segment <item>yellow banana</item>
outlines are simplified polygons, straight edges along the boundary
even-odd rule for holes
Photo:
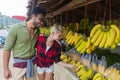
[[[104,35],[102,40],[99,45],[100,48],[103,48],[105,44],[105,43],[107,40],[107,32],[104,32]]]
[[[84,68],[83,68],[79,70],[80,71],[76,73],[78,77],[84,74],[86,74],[86,72]]]
[[[88,78],[86,76],[84,77],[85,76],[80,76],[80,80],[88,80]]]
[[[100,35],[102,31],[101,28],[102,27],[98,28],[98,29],[95,34],[91,39],[91,43],[94,43]]]
[[[112,50],[113,49],[117,46],[114,42],[112,45],[111,45]]]
[[[88,37],[86,47],[85,45],[86,50],[90,45],[90,41],[91,43],[90,38],[91,37]]]
[[[83,38],[81,38],[75,46],[75,48],[78,48],[81,44],[83,42]]]
[[[91,47],[89,47],[86,51],[87,54],[90,54],[92,51]]]
[[[97,80],[103,80],[102,77],[98,77],[100,78],[94,79]]]
[[[111,78],[107,78],[107,80],[113,80]]]
[[[77,48],[77,51],[80,52],[82,48],[85,44],[85,41],[83,39],[81,43]]]
[[[83,36],[81,35],[79,35],[75,41],[74,45],[75,43],[75,46],[78,42]]]
[[[85,66],[83,65],[79,65],[76,70],[77,71],[78,71]]]
[[[71,36],[66,37],[66,43],[67,41],[67,44],[70,39],[72,34],[69,35]]]
[[[118,43],[120,39],[120,32],[119,28],[115,25],[110,25],[110,27],[114,29],[116,33],[116,36],[115,43]]]
[[[77,50],[79,51],[77,52],[83,53],[85,51],[85,47],[87,43],[86,41],[81,42],[84,43],[80,45]]]
[[[74,34],[73,43],[74,45],[77,40],[79,36],[78,33],[75,32]]]
[[[71,35],[70,39],[68,40],[68,44],[71,45],[74,37],[74,35]]]
[[[102,40],[104,35],[104,34],[103,30],[100,35],[96,41],[95,41],[93,45],[96,46],[98,46]]]
[[[108,48],[108,43],[110,39],[109,40],[110,36],[110,31],[107,31],[106,34],[107,37],[106,40],[104,47],[104,48]]]
[[[69,31],[66,36],[67,39],[70,35],[71,34],[74,32],[70,31]]]
[[[110,31],[110,35],[109,38],[110,36],[109,40],[108,45],[110,47],[114,42],[116,37],[116,33],[114,29],[111,28]]]
[[[90,37],[92,38],[96,33],[96,31],[103,25],[99,24],[96,24],[98,25],[94,26],[90,33]]]
[[[92,43],[91,46],[92,51],[96,49],[96,48]]]
[[[92,78],[94,75],[94,71],[90,68],[88,68],[88,74],[87,72],[88,77]]]
[[[89,39],[89,43],[87,39],[87,41],[85,40],[84,39],[85,43],[85,44],[81,50],[80,53],[84,53],[87,48],[89,47],[90,43],[90,37]]]
[[[62,60],[68,57],[64,54],[61,54],[60,59],[62,59]]]
[[[102,74],[98,73],[94,75],[93,80],[96,80],[102,77]]]

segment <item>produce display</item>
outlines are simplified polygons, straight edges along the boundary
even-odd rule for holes
[[[78,67],[77,68],[76,70],[70,70],[73,71],[76,75],[76,76],[80,78],[80,80],[118,80],[120,79],[120,75],[119,71],[120,67],[120,64],[117,63],[111,66],[107,67],[106,64],[106,60],[104,56],[103,55],[101,60],[98,60],[96,55],[87,55],[89,54],[82,55],[72,54],[68,54],[62,53],[61,58],[63,61],[74,65]],[[74,59],[71,57],[75,56],[77,57],[74,57]],[[81,58],[76,58],[79,56]]]
[[[72,72],[76,74],[76,76],[80,78],[80,80],[120,80],[120,74],[119,69],[120,71],[120,66],[119,61],[120,63],[119,57],[117,56],[118,58],[114,58],[117,60],[112,60],[113,54],[110,59],[110,52],[103,52],[106,51],[109,49],[113,49],[117,47],[120,42],[120,31],[118,26],[114,24],[110,24],[105,26],[106,25],[98,24],[94,25],[90,30],[89,35],[84,34],[79,32],[80,29],[83,29],[82,25],[84,25],[84,23],[86,20],[88,24],[88,20],[82,19],[79,25],[79,23],[72,23],[63,26],[64,30],[63,39],[62,44],[63,42],[66,46],[64,47],[69,47],[70,51],[66,53],[66,51],[62,53],[61,58],[64,62],[72,64],[78,67],[77,68],[76,70],[71,70]],[[41,35],[49,35],[50,26],[49,28],[46,28],[42,27],[41,29],[40,27]],[[106,56],[103,56],[104,55]]]

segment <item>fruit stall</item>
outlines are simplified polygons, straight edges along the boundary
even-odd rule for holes
[[[40,31],[42,35],[49,35],[50,26],[54,25],[55,24],[61,24],[64,29],[63,39],[61,41],[62,47],[61,45],[62,51],[61,56],[61,60],[67,63],[77,66],[77,69],[75,70],[65,68],[59,65],[55,64],[54,75],[54,79],[57,80],[120,80],[120,58],[119,60],[120,54],[120,4],[119,0],[29,0],[27,8],[28,8],[28,12],[27,14],[29,18],[31,12],[34,7],[41,7],[45,9],[47,14],[46,13],[45,25],[41,26]]]

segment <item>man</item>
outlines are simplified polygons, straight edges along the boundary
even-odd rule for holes
[[[30,80],[36,80],[34,69],[35,59],[36,59],[35,56],[35,49],[34,47],[36,43],[38,35],[39,35],[39,29],[40,25],[44,24],[43,23],[43,20],[45,16],[45,11],[42,9],[38,7],[36,7],[34,8],[29,20],[24,23],[25,24],[17,25],[15,26],[10,29],[5,43],[3,55],[3,60],[4,72],[4,76],[6,79],[10,79],[11,78],[13,80],[25,80],[23,79]],[[11,49],[13,52],[13,58],[14,62],[13,67],[14,65],[13,72],[9,69],[9,61],[11,54]],[[11,74],[12,72],[14,74]]]

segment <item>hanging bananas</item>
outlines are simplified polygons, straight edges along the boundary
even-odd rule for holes
[[[116,25],[112,24],[108,26],[104,26],[103,24],[103,26],[100,24],[98,24],[94,27],[93,28],[90,33],[90,36],[91,42],[95,47],[104,48],[115,48],[120,41],[120,31],[118,27]]]

